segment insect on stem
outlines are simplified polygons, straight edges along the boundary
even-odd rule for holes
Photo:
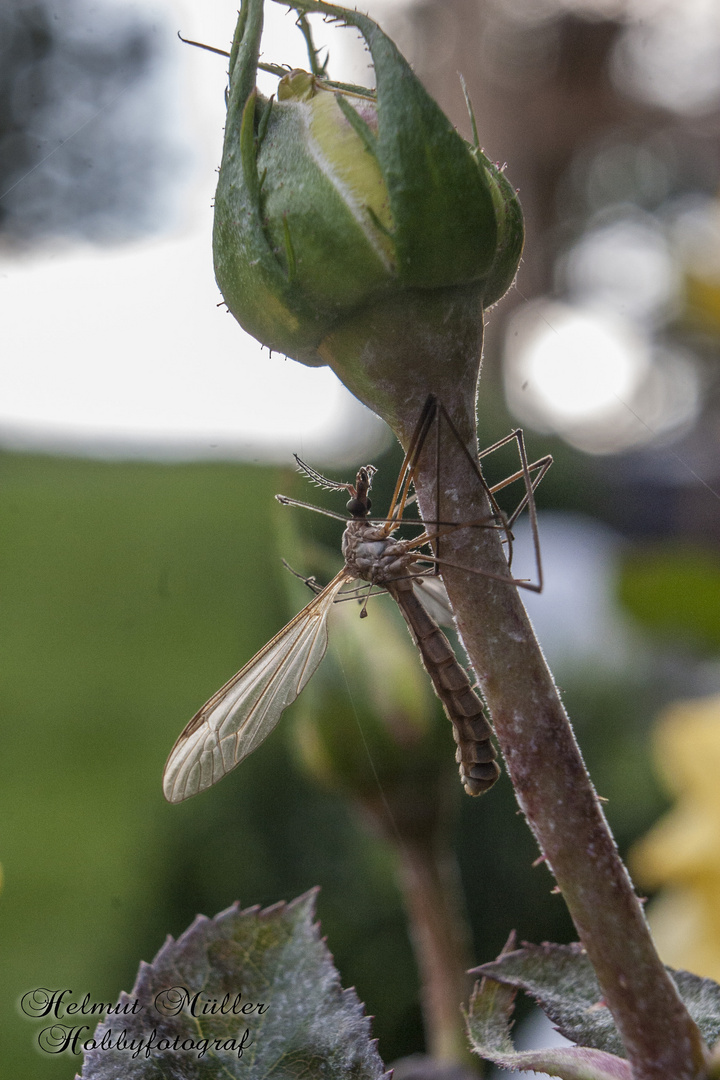
[[[362,597],[362,588],[342,591],[354,580],[368,583],[359,617],[366,618],[369,597],[384,592],[390,594],[399,606],[436,691],[453,726],[461,779],[468,794],[479,795],[492,786],[499,774],[491,727],[482,703],[433,615],[449,605],[439,578],[443,565],[457,566],[424,549],[457,529],[478,528],[501,529],[511,545],[510,526],[527,505],[530,513],[539,582],[533,583],[489,571],[471,571],[537,591],[543,586],[533,492],[552,462],[549,456],[529,465],[521,432],[515,431],[480,454],[481,459],[515,439],[522,468],[492,488],[485,482],[478,462],[470,454],[441,403],[430,396],[422,411],[396,483],[388,516],[372,519],[370,494],[375,467],[367,464],[358,470],[354,483],[335,482],[323,476],[296,456],[297,467],[312,483],[329,490],[349,492],[349,518],[284,496],[276,496],[282,504],[311,509],[346,523],[341,547],[345,566],[322,590],[314,578],[305,578],[284,564],[316,593],[311,601],[195,714],[177,740],[164,769],[164,793],[169,802],[179,802],[215,784],[261,744],[273,730],[285,709],[295,700],[317,668],[327,649],[329,615],[335,603]],[[471,463],[491,506],[491,517],[465,522],[403,520],[403,511],[415,498],[411,490],[419,457],[430,431],[436,426],[436,466],[439,474],[440,423],[446,423]],[[506,518],[494,495],[521,478],[526,490],[518,506]],[[407,540],[394,537],[403,523],[421,529],[420,534]]]

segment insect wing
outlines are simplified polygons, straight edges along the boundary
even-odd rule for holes
[[[439,576],[419,575],[413,579],[413,589],[423,606],[437,625],[449,627],[454,626],[454,616],[444,584]]]
[[[316,597],[202,707],[187,725],[172,749],[164,770],[163,788],[166,799],[172,803],[178,803],[212,786],[262,743],[277,724],[283,711],[296,699],[323,658],[327,647],[327,620],[337,592],[348,579],[347,571],[341,571],[320,594]]]

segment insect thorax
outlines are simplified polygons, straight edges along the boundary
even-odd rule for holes
[[[342,541],[342,551],[348,571],[355,577],[378,584],[407,575],[410,562],[405,542],[388,537],[382,527],[376,526],[364,520],[353,520],[348,523]]]

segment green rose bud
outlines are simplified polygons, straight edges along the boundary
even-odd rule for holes
[[[282,75],[276,98],[267,100],[255,90],[264,0],[243,0],[230,60],[230,85],[224,149],[215,203],[214,255],[217,280],[228,307],[243,327],[268,347],[310,365],[333,363],[343,353],[361,348],[365,325],[378,325],[374,313],[389,302],[394,325],[406,299],[408,316],[444,305],[454,289],[476,317],[506,291],[516,274],[523,243],[522,217],[515,193],[499,170],[479,150],[462,139],[416,77],[394,45],[369,17],[314,0],[299,0],[290,5],[302,15],[317,11],[359,29],[367,42],[375,67],[377,91],[327,81],[319,68],[304,20],[314,74],[296,70]]]

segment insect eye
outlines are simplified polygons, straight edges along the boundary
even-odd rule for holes
[[[361,517],[365,515],[366,511],[369,507],[369,501],[364,502],[357,498],[353,498],[347,502],[346,507],[353,517]]]

